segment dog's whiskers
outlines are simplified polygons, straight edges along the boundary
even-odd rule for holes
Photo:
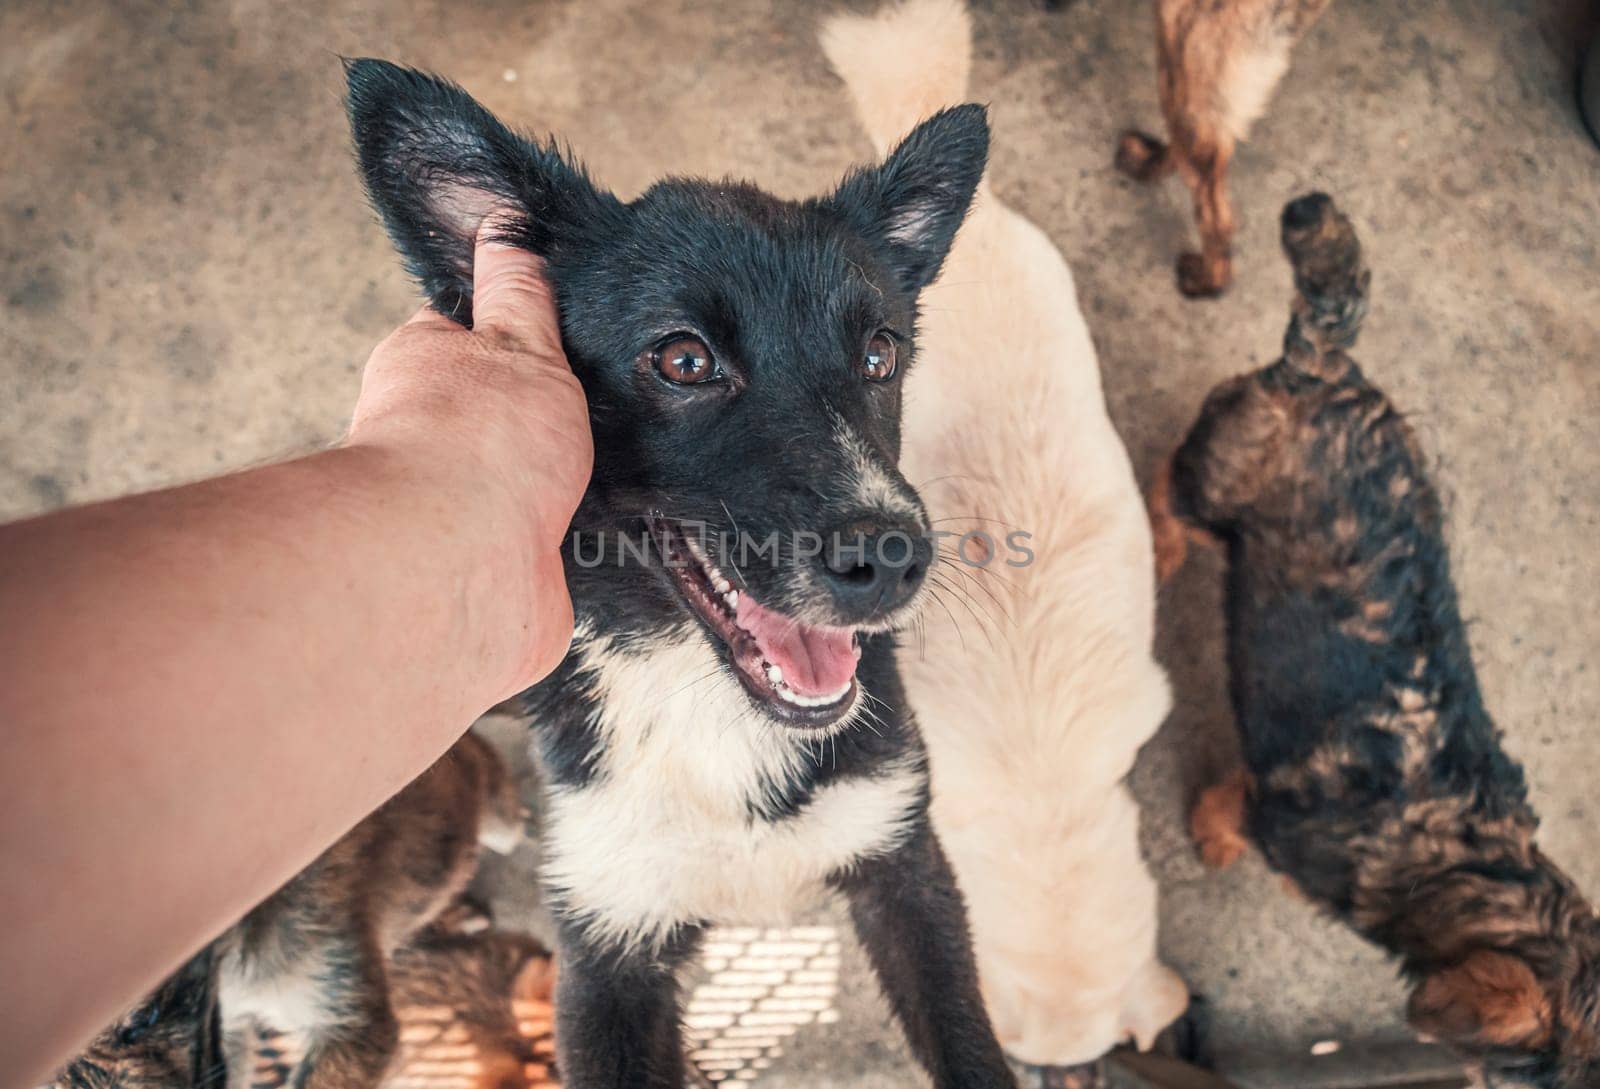
[[[964,578],[969,586],[973,586],[984,594],[1008,624],[1015,626],[1015,621],[999,597],[972,574],[959,567],[955,567],[950,570]]]
[[[719,503],[732,524],[735,533],[742,541],[743,532],[724,500],[719,499]],[[729,563],[742,586],[749,587],[738,565],[730,560]]]
[[[961,589],[954,584],[930,574],[929,578],[938,588],[956,596],[957,601],[970,615],[992,649],[994,645],[990,629],[994,621],[985,613],[981,612]]]
[[[861,690],[864,697],[868,700],[882,708],[889,714],[893,714],[895,709],[880,697],[876,696],[863,686]]]
[[[857,708],[858,715],[863,716],[860,724],[864,725],[876,735],[880,737],[884,736],[877,728],[878,724],[887,727],[887,723],[867,706],[863,704]],[[863,690],[868,698],[872,697]]]
[[[645,716],[664,705],[673,698],[723,672],[721,664],[706,673],[696,677],[669,692],[656,701],[646,707],[643,712]]]
[[[1020,529],[1016,524],[997,518],[973,515],[949,515],[929,520],[931,524],[937,525],[944,522],[957,521],[971,521],[991,523],[1004,526],[1010,529]]]
[[[941,545],[937,553],[938,557],[947,562],[953,567],[975,577],[980,574],[998,580],[1013,589],[1019,589],[1018,584],[989,565],[977,565],[969,562],[949,545]]]
[[[934,589],[927,590],[928,597],[943,609],[949,618],[964,652],[967,652],[963,630],[961,625],[956,619],[953,613],[940,595]]]
[[[934,484],[953,479],[965,480],[980,483],[993,483],[992,479],[979,477],[968,474],[956,473],[946,473],[912,485],[919,492],[929,488]]]

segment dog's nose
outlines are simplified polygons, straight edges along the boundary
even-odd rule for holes
[[[889,526],[859,523],[837,529],[829,534],[819,560],[824,581],[839,606],[862,620],[889,612],[911,599],[924,580],[932,560],[932,544],[919,528],[911,526]]]

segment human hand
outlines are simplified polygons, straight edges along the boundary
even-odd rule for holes
[[[437,482],[451,502],[461,501],[469,532],[511,535],[503,544],[517,548],[531,603],[524,623],[527,645],[517,656],[523,664],[508,695],[543,676],[561,660],[571,639],[572,617],[559,548],[592,470],[593,451],[586,400],[562,350],[557,309],[538,256],[489,240],[494,229],[488,222],[479,232],[474,257],[474,326],[470,331],[429,308],[420,312],[374,349],[365,369],[346,445],[383,452],[421,479]]]

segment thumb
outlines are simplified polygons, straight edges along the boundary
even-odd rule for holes
[[[473,280],[473,329],[492,329],[511,334],[532,351],[559,349],[559,321],[552,291],[546,278],[542,259],[527,251],[499,240],[508,223],[503,217],[491,215],[480,226],[475,242]]]

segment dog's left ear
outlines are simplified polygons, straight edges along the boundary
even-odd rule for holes
[[[1431,972],[1420,982],[1409,999],[1408,1020],[1416,1028],[1446,1042],[1465,1047],[1536,1048],[1548,1043],[1554,1028],[1554,1014],[1548,994],[1527,962],[1515,956],[1492,950],[1478,950],[1457,963]]]
[[[564,245],[572,246],[622,213],[621,203],[591,183],[583,171],[552,144],[527,140],[512,132],[456,84],[374,58],[346,61],[347,110],[360,169],[371,200],[407,265],[439,311],[470,325],[474,244],[480,226],[491,213],[511,217],[501,239],[547,257]]]
[[[828,202],[886,250],[889,263],[906,289],[917,292],[935,279],[957,231],[968,210],[986,164],[989,141],[989,128],[985,108],[974,103],[943,110],[914,129],[878,167],[859,170],[848,176]]]

